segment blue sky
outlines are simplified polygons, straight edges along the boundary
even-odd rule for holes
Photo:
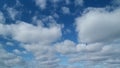
[[[120,1],[118,0],[0,0],[0,55],[0,68],[119,68],[120,66],[120,12]]]

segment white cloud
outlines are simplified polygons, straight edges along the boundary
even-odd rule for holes
[[[77,52],[74,56],[72,55],[68,57],[70,57],[69,62],[85,62],[85,64],[90,64],[88,65],[90,68],[97,67],[94,65],[100,65],[104,67],[109,67],[113,68],[114,67],[118,68],[119,66],[120,60],[119,62],[120,58],[118,57],[120,57],[119,53],[120,49],[119,47],[120,43],[118,42],[120,42],[119,37],[120,39],[120,31],[119,33],[120,29],[120,22],[119,18],[120,14],[120,9],[116,9],[112,11],[108,11],[106,8],[90,8],[86,10],[85,11],[82,16],[77,18],[76,21],[77,30],[79,38],[80,44],[76,45],[76,48]],[[107,66],[104,66],[104,64],[107,64]],[[87,44],[82,44],[82,43],[86,43]]]
[[[77,56],[71,58],[70,61],[70,62],[74,62],[87,61],[91,62],[100,63],[102,62],[104,65],[104,63],[108,63],[109,65],[109,63],[114,64],[119,64],[120,57],[119,59],[120,55],[119,54],[120,49],[119,51],[119,46],[120,48],[119,44],[107,44],[109,45],[102,44],[101,46],[95,47],[94,48],[95,45],[92,46],[91,44],[90,46],[89,46],[90,45],[86,46],[86,48],[85,50],[85,45],[84,48],[82,47],[81,48],[83,49],[78,48],[79,49],[79,53],[82,53],[79,55],[78,53]],[[95,48],[95,51],[90,51],[93,50],[94,50]],[[89,48],[87,49],[88,46]],[[82,44],[81,47],[82,46],[83,46]],[[91,46],[93,47],[91,48]],[[84,49],[84,51],[82,50]],[[101,48],[98,48],[99,47]],[[116,61],[117,60],[119,61]]]
[[[0,24],[0,34],[4,36],[8,36],[6,35],[12,36],[12,39],[25,43],[38,43],[36,42],[47,43],[54,42],[56,40],[60,37],[61,37],[62,33],[61,35],[61,26],[57,25],[51,25],[51,26],[47,28],[48,27],[44,27],[40,25],[35,26],[31,24],[24,22],[19,22],[15,24],[6,25],[2,24]]]
[[[61,32],[62,26],[58,24],[56,24],[56,22],[50,15],[49,19],[53,22],[47,27],[46,28],[43,24],[39,24],[38,19],[36,18],[34,19],[35,23],[37,21],[38,24],[37,25],[33,25],[25,22],[19,21],[16,22],[16,24],[0,24],[0,35],[6,37],[8,36],[12,38],[12,40],[15,40],[21,43],[21,47],[23,47],[27,52],[28,53],[32,53],[32,54],[34,57],[34,61],[38,63],[38,67],[36,65],[32,65],[37,68],[39,68],[37,67],[46,68],[54,68],[58,66],[58,62],[60,62],[60,61],[59,57],[58,59],[56,53],[56,49],[54,49],[54,47],[52,43],[57,41],[62,35],[62,30]],[[14,53],[18,55],[19,54],[21,54],[24,53],[16,49],[12,51],[14,52]],[[8,42],[7,44],[9,44]],[[29,66],[31,66],[30,64]]]
[[[76,51],[75,48],[75,43],[74,42],[69,40],[66,40],[63,42],[55,44],[55,49],[59,52],[63,54],[74,53]]]
[[[117,9],[113,11],[107,11],[107,10],[103,8],[102,10],[102,8],[100,9],[92,8],[94,9],[88,9],[88,12],[84,13],[82,16],[77,18],[76,21],[77,26],[77,30],[79,34],[78,34],[80,42],[93,43],[97,42],[101,42],[112,41],[120,38],[120,34],[119,36],[120,33],[119,30],[120,32],[120,25],[119,27],[120,23],[120,18],[119,20],[120,14],[120,9]]]
[[[35,16],[32,21],[37,23],[37,25],[30,24],[26,22],[18,21],[17,20],[16,24],[0,24],[0,35],[4,37],[10,36],[8,37],[13,38],[10,40],[14,40],[20,42],[21,46],[22,47],[27,51],[26,54],[28,53],[32,53],[33,57],[34,55],[33,61],[34,61],[33,63],[36,63],[37,61],[37,65],[35,64],[34,65],[32,64],[34,67],[39,68],[37,67],[46,68],[55,68],[59,66],[58,62],[60,62],[60,60],[56,54],[56,50],[53,45],[54,45],[53,42],[56,42],[62,35],[62,30],[61,32],[62,26],[58,24],[56,24],[56,22],[53,18],[52,16],[48,16],[44,21],[48,21],[47,20],[51,23],[46,27],[45,28],[44,24],[39,24],[39,18],[38,20]],[[16,49],[12,51],[14,52],[13,53],[17,54],[15,55],[22,54],[23,54],[23,52]],[[33,62],[28,62],[28,64],[30,64]],[[40,23],[44,23],[42,21],[42,19]],[[31,65],[28,65],[29,68]],[[11,43],[7,43],[8,45]],[[8,64],[10,64],[9,62]]]
[[[34,57],[34,62],[33,63],[36,63],[36,62],[38,63],[33,65],[33,64],[32,65],[37,68],[41,67],[42,68],[56,68],[57,67],[59,62],[60,62],[60,59],[57,57],[55,48],[54,48],[52,44],[45,45],[45,44],[38,43],[36,44],[26,44],[22,45],[27,51],[32,53],[33,54],[35,58]]]
[[[78,52],[93,52],[100,51],[102,48],[103,44],[99,43],[95,43],[93,44],[86,45],[84,44],[78,44],[76,47]]]

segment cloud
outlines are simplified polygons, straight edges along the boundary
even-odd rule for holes
[[[61,1],[59,0],[35,0],[35,2],[36,6],[37,6],[41,9],[45,9],[47,7],[48,3],[48,2],[52,3],[54,7],[57,7],[58,6],[57,3],[64,2],[67,4],[70,4],[72,2],[69,0],[64,0],[66,1],[62,0]],[[82,0],[74,0],[75,7],[76,6],[83,6],[84,1]],[[67,10],[68,12],[68,9],[64,9]]]
[[[120,1],[118,0],[112,0],[112,2],[111,3],[115,6],[120,6]]]
[[[90,46],[88,45],[88,46],[86,46],[86,48],[91,46],[95,48],[88,48],[88,50],[84,48],[82,48],[83,45],[81,45],[81,47],[82,49],[78,48],[79,51],[78,51],[79,54],[77,54],[77,56],[71,58],[69,61],[71,62],[81,62],[81,61],[86,61],[86,64],[88,60],[90,63],[107,63],[107,64],[110,64],[110,63],[114,65],[114,64],[119,64],[119,60],[120,60],[119,56],[120,57],[119,52],[120,50],[119,50],[119,47],[120,47],[119,44],[115,44],[115,43],[114,44],[107,44],[106,46],[105,44],[102,44],[101,47],[99,46],[98,47],[94,47],[94,45],[93,46],[90,44]],[[95,51],[91,51],[92,50],[96,49]],[[100,47],[100,48],[98,49],[98,47]],[[80,46],[79,44],[78,46]],[[85,50],[83,51],[83,49]],[[89,49],[91,49],[90,51]],[[84,47],[85,47],[85,46]]]
[[[70,4],[70,0],[65,0],[66,5],[67,4]]]
[[[70,13],[70,9],[67,7],[62,7],[63,14],[69,14]]]
[[[117,9],[112,11],[108,11],[104,8],[100,8],[96,9],[98,8],[92,8],[94,9],[90,9],[86,10],[89,12],[84,13],[82,16],[77,18],[76,21],[77,26],[77,30],[79,34],[78,34],[80,42],[92,43],[99,42],[106,42],[116,40],[120,38],[120,34],[119,36],[120,32],[119,33],[120,29],[120,25],[119,27],[120,23],[119,17],[120,15],[120,9]]]
[[[19,12],[15,9],[13,8],[8,7],[6,10],[7,10],[8,14],[11,18],[13,20],[15,20]]]
[[[47,44],[35,43],[37,44],[33,43],[34,44],[24,44],[21,46],[27,50],[25,51],[32,53],[34,57],[33,60],[34,58],[33,62],[28,62],[30,65],[27,66],[29,67],[33,66],[33,67],[37,68],[41,67],[39,68],[54,68],[59,67],[59,64],[60,60],[57,55],[56,49],[54,48],[53,44],[49,44],[45,45]],[[30,64],[32,63],[32,65]]]
[[[46,1],[48,0],[35,0],[36,5],[39,7],[41,8],[39,9],[45,9],[46,8],[46,4],[47,2]]]
[[[37,26],[24,22],[19,22],[15,24],[6,25],[2,24],[0,24],[0,35],[7,36],[8,36],[8,35],[12,37],[12,39],[16,40],[20,42],[27,43],[33,43],[33,42],[35,43],[39,42],[43,43],[47,43],[52,42],[56,40],[60,37],[61,37],[62,33],[61,35],[61,27],[58,25],[51,25],[51,26],[47,28],[48,27],[44,27],[40,25],[37,25]]]
[[[120,9],[115,9],[111,11],[105,8],[87,8],[84,13],[80,17],[76,18],[76,29],[78,33],[78,37],[80,42],[81,43],[77,44],[75,48],[76,52],[74,56],[72,55],[70,56],[69,54],[69,62],[75,63],[75,62],[79,63],[82,62],[86,64],[90,64],[87,66],[91,68],[96,67],[95,65],[106,67],[108,68],[109,67],[113,68],[114,67],[118,68],[120,63],[119,62],[120,58],[119,52],[120,42],[119,38],[120,38],[119,34],[120,28],[119,29],[120,22],[119,18],[120,14]],[[103,66],[106,65],[108,66]]]
[[[6,45],[10,46],[14,46],[15,45],[11,42],[6,42]]]
[[[75,48],[75,43],[74,42],[69,40],[66,40],[60,43],[55,44],[55,48],[59,53],[63,54],[74,53],[76,51]]]
[[[0,12],[0,23],[4,23],[5,22],[5,18],[2,12]]]
[[[0,59],[0,67],[7,68],[8,68],[12,67],[16,65],[19,65],[22,66],[20,65],[24,66],[25,62],[23,61],[21,57],[14,54],[6,51],[3,47],[3,45],[0,45],[0,50],[1,54]]]
[[[60,60],[56,54],[57,53],[56,50],[53,45],[54,45],[53,43],[57,41],[57,40],[61,38],[62,34],[62,26],[58,24],[56,24],[56,22],[52,16],[48,16],[44,21],[42,20],[40,20],[36,17],[33,18],[33,22],[35,22],[38,24],[34,25],[26,22],[20,21],[18,21],[14,24],[2,24],[1,22],[0,27],[0,34],[2,38],[10,36],[8,37],[12,40],[14,40],[20,42],[20,47],[21,47],[26,50],[25,51],[26,53],[24,54],[32,53],[33,57],[34,56],[31,60],[31,62],[27,62],[27,67],[33,67],[31,66],[38,68],[38,67],[45,68],[55,68],[59,66],[59,64],[57,64],[61,61]],[[17,55],[23,54],[23,52],[17,49],[14,49],[12,54],[15,53]],[[46,27],[43,22],[45,21],[50,22]],[[5,43],[8,45],[10,45],[10,43]],[[34,59],[33,61],[32,63],[32,59]],[[14,67],[16,65],[15,63]],[[33,65],[28,65],[31,64]],[[9,62],[8,64],[10,64]],[[5,67],[4,65],[3,67]]]
[[[101,43],[96,43],[87,45],[83,44],[78,44],[76,47],[77,51],[80,52],[78,51],[83,52],[93,52],[100,51],[102,48],[103,44]]]
[[[55,68],[59,66],[59,64],[57,64],[61,61],[60,60],[56,54],[57,53],[55,47],[54,49],[53,43],[57,41],[57,40],[61,38],[62,34],[62,30],[61,32],[62,26],[58,24],[57,25],[54,19],[51,16],[47,18],[53,22],[48,25],[50,26],[45,27],[44,24],[39,24],[39,23],[38,19],[34,19],[35,23],[37,21],[38,24],[36,25],[30,24],[26,22],[18,21],[17,20],[16,24],[0,24],[0,35],[4,37],[10,36],[11,40],[15,40],[19,42],[20,42],[21,47],[25,49],[26,53],[32,53],[33,57],[34,56],[33,60],[34,58],[33,62],[27,62],[27,64],[29,64],[33,63],[32,65],[37,68],[39,67],[44,68]],[[14,52],[14,53],[18,55],[19,54],[24,53],[16,49],[12,51]],[[27,65],[29,68],[30,66],[33,67],[31,65]],[[36,62],[37,64],[37,65],[35,64]],[[42,23],[41,21],[40,23]]]
[[[50,1],[54,3],[54,4],[60,2],[60,0],[48,0]]]
[[[82,6],[84,2],[83,0],[75,0],[75,2],[74,2],[76,6]]]

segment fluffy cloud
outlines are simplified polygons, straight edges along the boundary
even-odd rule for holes
[[[61,61],[60,60],[56,54],[57,53],[55,48],[54,47],[52,43],[57,41],[62,35],[62,30],[61,32],[62,26],[58,24],[56,24],[56,22],[53,18],[52,16],[48,16],[46,20],[45,18],[44,21],[47,21],[51,23],[47,26],[44,26],[44,24],[42,24],[43,19],[42,21],[41,21],[36,18],[32,19],[34,20],[32,21],[37,23],[37,25],[30,24],[26,22],[18,21],[17,20],[16,24],[2,24],[1,22],[0,27],[0,35],[4,37],[8,37],[8,35],[11,40],[15,40],[19,42],[20,42],[22,48],[24,48],[26,52],[25,54],[29,53],[30,52],[34,56],[33,60],[34,58],[33,62],[26,62],[28,63],[27,67],[33,67],[30,65],[28,64],[32,64],[33,66],[34,67],[39,68],[39,67],[44,68],[55,68],[59,66],[59,64],[57,64]],[[16,49],[14,49],[12,55],[13,53],[17,54],[17,55],[22,53],[22,54],[24,53],[20,51]],[[8,45],[11,43],[5,43]],[[10,64],[12,63],[7,63]],[[37,65],[35,64],[38,63]],[[4,65],[3,67],[5,67]]]
[[[61,25],[55,23],[55,20],[54,23],[53,22],[53,18],[52,20],[50,16],[50,19],[52,22],[54,24],[49,24],[48,28],[47,26],[46,28],[43,24],[39,24],[38,20],[37,23],[38,23],[37,25],[33,25],[25,22],[19,21],[15,24],[0,24],[0,35],[4,37],[10,36],[9,37],[13,40],[15,40],[21,43],[21,47],[23,47],[27,52],[27,53],[31,52],[34,57],[33,59],[34,59],[33,63],[34,63],[38,63],[38,66],[34,65],[32,66],[35,66],[37,68],[39,67],[44,68],[56,68],[58,66],[58,62],[60,62],[60,60],[57,56],[56,54],[56,50],[53,45],[52,43],[57,41],[62,35],[62,33],[61,29],[62,29]],[[16,49],[13,52],[17,54],[23,53],[22,52]],[[27,63],[30,64],[33,62],[29,62],[31,63]],[[30,66],[32,65],[28,65],[28,67]]]
[[[120,14],[120,9],[115,9],[111,11],[107,10],[109,9],[103,8],[89,8],[87,9],[86,9],[84,13],[81,15],[83,16],[81,16],[76,19],[76,23],[78,35],[79,38],[78,38],[81,43],[76,46],[76,49],[78,54],[76,56],[72,56],[70,60],[69,58],[69,62],[83,62],[85,61],[87,63],[92,63],[88,65],[90,65],[90,68],[97,67],[93,65],[103,65],[103,67],[117,67],[115,68],[119,67],[120,58],[118,57],[120,57],[119,53],[120,37],[119,33],[120,35],[120,22],[119,18]],[[105,63],[108,66],[104,66]]]
[[[19,22],[16,24],[12,24],[8,25],[0,24],[0,34],[4,36],[8,36],[8,35],[12,37],[12,39],[22,42],[27,43],[31,43],[35,42],[38,43],[36,42],[47,43],[52,42],[56,40],[62,35],[61,32],[61,27],[58,25],[51,25],[49,28],[41,26],[42,25],[37,25],[37,26],[27,23],[23,22]]]
[[[119,27],[120,23],[120,18],[119,20],[120,14],[120,9],[118,9],[111,11],[107,11],[107,10],[103,8],[104,9],[100,8],[102,9],[97,8],[99,9],[92,8],[94,9],[88,9],[87,12],[82,15],[82,17],[78,17],[76,20],[77,28],[77,30],[79,34],[79,40],[82,42],[90,43],[101,42],[112,41],[118,39],[119,39],[120,35],[119,36],[120,32],[119,32],[120,30],[120,25]]]

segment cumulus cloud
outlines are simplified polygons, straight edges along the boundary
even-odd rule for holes
[[[117,68],[118,66],[119,68],[119,62],[120,58],[118,57],[120,57],[119,52],[120,48],[119,50],[120,45],[119,47],[119,41],[120,37],[119,35],[120,27],[119,29],[120,22],[119,18],[120,14],[120,9],[118,8],[119,9],[115,9],[111,11],[107,10],[109,9],[103,8],[89,8],[87,9],[86,9],[84,13],[80,17],[76,18],[76,27],[77,25],[76,29],[78,33],[78,38],[80,42],[81,43],[77,45],[76,48],[78,54],[76,56],[72,56],[70,60],[68,61],[71,62],[83,62],[85,61],[87,63],[92,63],[94,64],[89,64],[90,66],[90,68],[97,67],[94,65],[102,65],[107,64],[108,66],[106,67],[110,67],[112,68],[113,66]],[[105,67],[107,66],[102,66]]]
[[[100,9],[92,8],[94,9],[89,9],[88,12],[83,14],[82,17],[78,17],[76,20],[77,28],[79,39],[81,42],[91,43],[100,42],[112,41],[118,39],[119,39],[120,35],[119,37],[120,31],[119,33],[120,29],[119,27],[120,23],[119,17],[120,15],[120,9],[118,9],[111,11],[107,11],[107,10],[103,8],[102,10],[102,8]]]
[[[56,50],[53,45],[53,43],[57,41],[62,35],[62,30],[61,32],[62,26],[58,24],[57,25],[54,19],[52,19],[54,18],[50,16],[48,17],[51,22],[53,23],[49,24],[49,26],[45,27],[44,24],[40,24],[39,23],[39,22],[38,19],[36,18],[33,19],[34,22],[38,23],[37,25],[30,24],[26,22],[18,21],[17,20],[16,24],[0,24],[0,35],[4,37],[10,36],[9,37],[13,40],[15,40],[21,43],[21,47],[25,49],[26,53],[32,53],[33,57],[34,56],[33,60],[34,58],[33,62],[27,63],[29,64],[33,63],[33,67],[39,68],[37,67],[46,68],[55,68],[59,66],[58,62],[60,62],[60,60],[56,54]],[[14,49],[13,52],[18,55],[19,54],[24,53],[16,49]],[[28,65],[29,68],[32,65]],[[35,64],[34,63],[38,63],[37,65]],[[10,44],[8,43],[7,43],[8,45]],[[45,21],[47,20],[46,18]],[[43,22],[40,22],[41,23]]]
[[[47,43],[52,42],[56,40],[62,35],[61,32],[61,27],[58,25],[51,25],[49,28],[41,26],[42,25],[37,25],[37,26],[24,22],[19,22],[15,24],[6,25],[2,24],[0,24],[0,34],[4,36],[8,36],[8,35],[12,37],[12,39],[16,40],[20,42],[27,43],[34,43],[32,42],[36,43],[34,42],[38,43],[37,42],[45,43],[43,42]]]

